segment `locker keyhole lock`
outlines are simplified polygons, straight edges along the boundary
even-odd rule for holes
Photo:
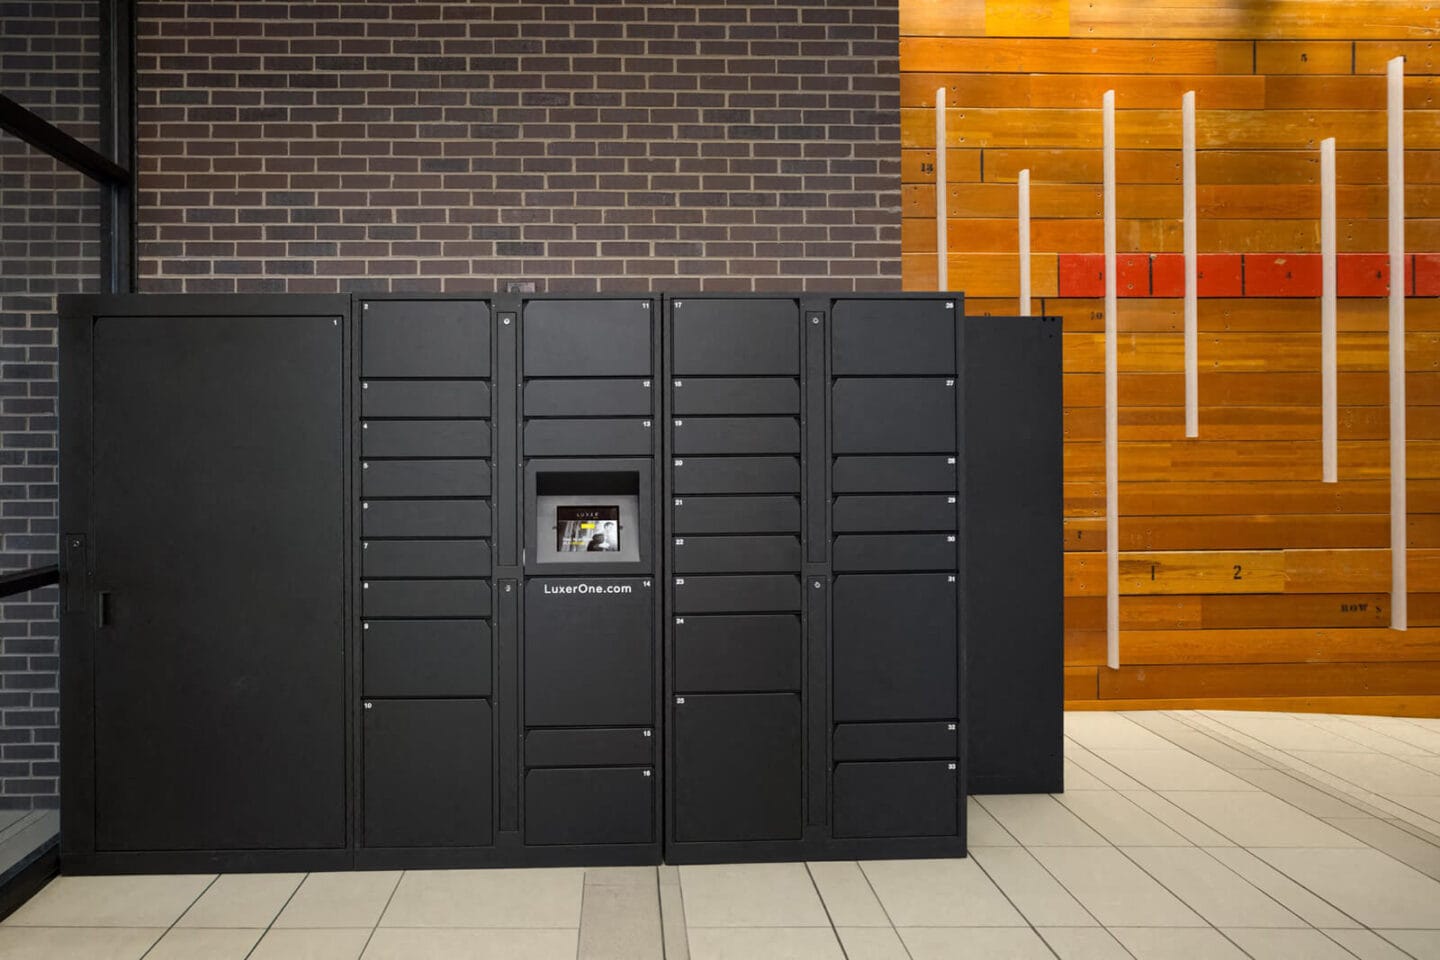
[[[817,325],[821,322],[820,317],[816,316],[811,318],[812,325]]]
[[[813,581],[813,589],[822,589],[822,582],[818,580]]]
[[[502,319],[502,324],[507,326],[511,324],[511,318],[507,316]]]

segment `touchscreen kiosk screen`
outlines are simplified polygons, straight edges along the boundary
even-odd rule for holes
[[[620,550],[619,529],[619,507],[615,505],[588,505],[584,506],[555,506],[556,550],[562,553],[616,551]]]

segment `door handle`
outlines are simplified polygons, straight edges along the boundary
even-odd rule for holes
[[[102,628],[111,626],[111,592],[107,590],[97,591],[96,599],[97,627]]]

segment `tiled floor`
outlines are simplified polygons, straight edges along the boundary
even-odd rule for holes
[[[1251,958],[1258,960],[1440,958],[1440,721],[1304,715],[1179,712],[1122,714],[1080,713],[1067,716],[1067,793],[1062,796],[996,796],[971,799],[969,859],[630,868],[152,877],[60,877],[0,926],[0,960],[357,960],[652,960],[923,960]]]

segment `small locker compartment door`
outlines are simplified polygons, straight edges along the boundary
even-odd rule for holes
[[[957,457],[953,455],[930,455],[926,456],[842,456],[836,458],[833,471],[833,486],[835,494],[856,493],[915,493],[953,491],[957,488]]]
[[[834,835],[843,838],[954,836],[959,832],[959,813],[960,793],[955,761],[842,762],[836,766],[833,781]]]
[[[673,490],[678,495],[798,493],[800,488],[800,466],[798,457],[784,456],[746,456],[742,457],[688,457],[675,459],[673,463]]]
[[[836,498],[833,509],[833,529],[839,533],[953,531],[957,529],[957,495],[858,496],[843,495]]]
[[[833,598],[834,714],[837,721],[888,721],[951,718],[957,715],[957,588],[955,575],[942,574],[842,575],[836,578]]]
[[[526,378],[547,377],[645,377],[651,374],[652,311],[653,301],[646,299],[608,300],[536,300],[528,300],[523,306],[523,373]]]
[[[673,372],[678,376],[797,376],[800,368],[800,311],[794,299],[682,299],[672,302],[672,328]]]
[[[733,417],[712,416],[674,418],[672,432],[674,452],[682,456],[699,455],[741,455],[788,454],[798,452],[800,443],[799,421],[793,417]]]
[[[674,685],[676,692],[729,692],[799,690],[801,682],[802,645],[800,617],[792,614],[768,615],[694,616],[677,617],[673,629]]]
[[[439,460],[379,460],[362,462],[362,495],[370,498],[391,497],[433,498],[438,497],[488,497],[491,488],[489,463],[475,459],[443,459]]]
[[[363,689],[366,697],[488,697],[491,692],[492,661],[490,626],[485,620],[378,620],[365,622],[362,629]]]
[[[864,534],[846,534],[835,537],[833,556],[833,569],[838,572],[955,570],[957,564],[957,534],[900,534],[886,535]]]
[[[363,501],[362,506],[362,536],[369,538],[404,538],[451,537],[486,538],[491,534],[491,516],[489,504],[485,500],[408,499]]]
[[[650,725],[653,721],[653,593],[645,580],[635,578],[530,578],[525,585],[524,651],[525,719],[526,726],[597,726]]]
[[[952,452],[957,449],[956,415],[956,390],[953,379],[868,379],[837,379],[832,390],[833,416],[833,449],[836,454],[914,454]]]
[[[673,578],[674,612],[683,614],[722,613],[760,613],[797,611],[801,605],[800,577],[781,575],[722,575],[678,577]]]
[[[649,843],[655,841],[655,780],[652,769],[647,767],[532,769],[525,776],[524,837],[528,845]]]
[[[527,381],[524,388],[524,413],[526,417],[646,417],[653,413],[653,392],[651,380],[631,379],[602,380],[588,379],[548,379]]]
[[[490,456],[490,434],[487,420],[367,420],[362,423],[362,452],[364,457],[393,458],[464,457],[484,458]]]
[[[651,420],[629,419],[533,419],[526,421],[524,428],[524,448],[526,457],[587,456],[651,456],[654,433]]]
[[[690,695],[674,698],[674,752],[673,775],[675,836],[679,842],[800,839],[802,827],[801,702],[795,693]]]
[[[791,378],[748,377],[744,378],[719,378],[675,379],[672,392],[672,411],[678,416],[731,415],[798,415],[800,411],[799,381]]]
[[[800,539],[793,535],[779,536],[689,536],[673,538],[673,571],[678,574],[696,573],[791,572],[799,570],[801,563]]]
[[[362,382],[361,402],[362,416],[368,418],[483,418],[489,416],[489,400],[488,385],[482,381],[423,381],[367,380]]]
[[[492,843],[492,724],[490,704],[485,700],[374,700],[363,703],[363,845],[369,847],[425,846],[483,846]]]
[[[963,314],[955,296],[945,298],[886,300],[871,299],[837,300],[833,307],[831,324],[833,374],[837,376],[911,374],[916,375],[955,374],[955,319]]]
[[[794,496],[751,496],[747,497],[688,497],[675,499],[672,507],[673,531],[679,534],[798,533],[800,528],[800,500]]]
[[[370,300],[362,303],[361,344],[361,376],[369,377],[408,378],[488,378],[490,374],[489,308],[485,303],[477,301],[442,301]]]

